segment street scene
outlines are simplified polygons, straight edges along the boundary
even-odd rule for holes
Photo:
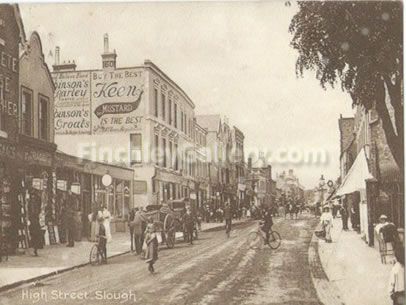
[[[403,75],[403,2],[394,1],[150,2],[116,3],[0,3],[0,304],[146,304],[177,304],[376,305],[404,305],[404,160]]]

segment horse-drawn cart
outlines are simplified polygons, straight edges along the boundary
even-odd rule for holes
[[[161,233],[162,240],[169,248],[173,248],[175,244],[177,232],[182,232],[185,239],[186,238],[185,229],[183,222],[183,217],[186,211],[186,207],[190,207],[193,215],[196,215],[194,205],[187,199],[180,199],[178,200],[170,200],[167,204],[159,205],[150,205],[146,206],[146,210],[145,215],[148,219],[152,219],[157,232],[157,233]]]

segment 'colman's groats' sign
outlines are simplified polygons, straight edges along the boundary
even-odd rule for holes
[[[143,115],[144,107],[142,102],[144,94],[143,88],[144,80],[144,74],[142,68],[133,68],[131,69],[123,69],[112,71],[94,71],[91,75],[91,95],[92,111],[92,130],[94,134],[102,133],[106,132],[129,131],[139,130],[141,126],[141,122]]]
[[[55,134],[75,134],[90,133],[91,127],[90,123],[91,117],[91,113],[90,72],[64,72],[62,73],[53,73],[53,79],[56,87],[55,94],[55,116],[54,120],[55,124]]]

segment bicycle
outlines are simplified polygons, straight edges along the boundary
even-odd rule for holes
[[[280,234],[276,231],[273,230],[269,232],[269,239],[267,243],[266,238],[266,233],[261,229],[261,225],[260,224],[256,230],[250,232],[247,239],[247,243],[250,249],[253,249],[262,248],[263,245],[267,244],[270,248],[275,250],[279,248],[281,244],[281,238]]]
[[[92,247],[90,251],[89,260],[90,264],[92,265],[96,265],[101,264],[102,260],[102,255],[100,254],[99,247],[99,240],[97,239],[95,243]]]

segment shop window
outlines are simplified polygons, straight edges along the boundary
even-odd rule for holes
[[[49,139],[49,122],[48,124],[49,116],[49,100],[46,96],[39,95],[39,137],[40,139],[48,141]]]
[[[130,137],[130,144],[131,146],[130,151],[131,161],[131,165],[136,164],[138,164],[142,162],[142,135],[140,134],[131,134]]]
[[[158,89],[154,89],[154,111],[155,117],[158,117]]]
[[[22,87],[22,91],[21,96],[22,97],[21,104],[21,128],[20,132],[23,134],[27,135],[32,136],[32,107],[33,103],[32,99],[33,99],[32,91],[28,89]]]
[[[114,212],[114,216],[121,217],[125,216],[123,212],[124,206],[123,194],[121,192],[120,194],[116,194],[115,199],[115,203],[114,201],[115,207]]]

